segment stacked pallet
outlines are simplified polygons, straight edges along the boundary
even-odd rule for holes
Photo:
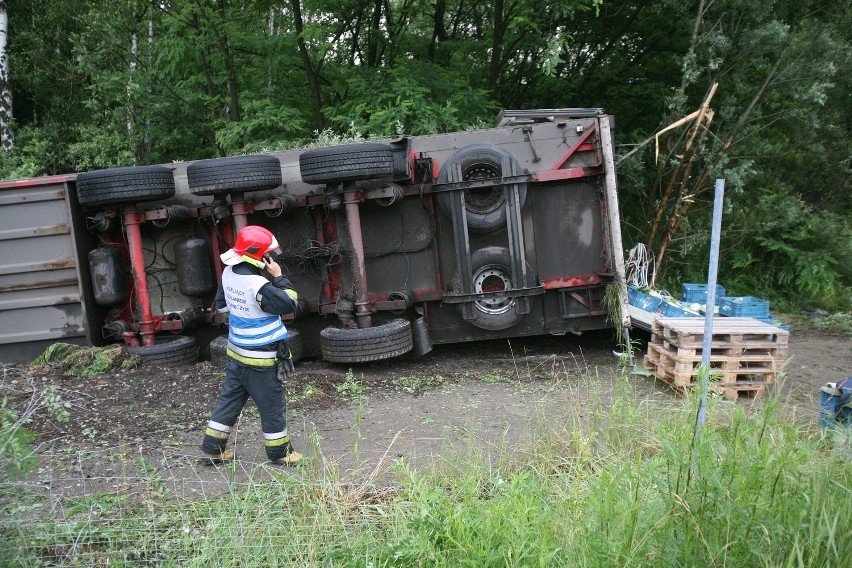
[[[710,358],[711,387],[729,400],[736,400],[741,392],[757,396],[764,394],[768,386],[774,383],[788,354],[788,331],[758,321],[749,317],[714,318]],[[652,325],[652,336],[644,362],[645,368],[680,392],[697,384],[699,366],[702,362],[704,331],[704,318],[657,318]]]

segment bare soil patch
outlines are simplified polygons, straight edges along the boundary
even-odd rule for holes
[[[400,459],[422,466],[458,453],[474,451],[498,457],[505,448],[523,451],[523,444],[583,406],[610,396],[616,380],[619,361],[609,333],[596,333],[578,337],[541,337],[440,346],[424,359],[405,358],[351,368],[315,360],[300,361],[290,382],[289,427],[295,446],[308,455],[310,467],[335,470],[343,477],[369,475]],[[250,403],[232,437],[239,457],[237,469],[200,466],[198,462],[201,431],[218,394],[224,371],[206,361],[193,366],[175,369],[144,367],[121,373],[107,373],[93,377],[63,376],[59,368],[7,367],[7,382],[18,396],[26,396],[28,389],[54,385],[69,404],[70,420],[61,424],[44,412],[37,413],[29,427],[36,431],[40,466],[26,482],[51,494],[133,493],[149,486],[153,475],[183,497],[202,496],[223,490],[235,476],[281,472],[265,464],[256,409]],[[852,351],[849,338],[793,330],[790,341],[790,356],[780,390],[791,419],[817,423],[819,390],[824,383],[852,375]],[[654,379],[635,375],[631,380],[641,399],[664,405],[676,403],[678,395]]]

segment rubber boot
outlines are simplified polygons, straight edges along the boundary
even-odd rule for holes
[[[215,465],[219,464],[226,463],[233,460],[235,456],[234,452],[231,450],[226,450],[219,454],[209,454],[205,453],[201,461],[207,465]]]
[[[281,465],[291,466],[295,466],[301,461],[303,457],[301,453],[294,451],[285,456],[280,458],[276,460],[272,460],[271,463]]]

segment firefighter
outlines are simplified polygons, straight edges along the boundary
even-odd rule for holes
[[[296,292],[273,257],[282,254],[274,234],[262,227],[250,225],[239,230],[234,247],[219,256],[225,266],[216,297],[216,309],[221,314],[227,314],[229,324],[225,381],[206,428],[201,448],[208,463],[219,463],[233,459],[235,452],[226,449],[228,437],[250,395],[259,409],[266,453],[271,462],[286,465],[296,465],[303,456],[292,448],[287,429],[285,379],[293,369],[292,358],[286,343],[287,330],[280,316],[292,313],[298,315],[302,308]]]

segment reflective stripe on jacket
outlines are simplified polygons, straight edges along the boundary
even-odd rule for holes
[[[264,276],[253,274],[235,274],[231,266],[227,266],[222,275],[222,287],[229,314],[229,342],[236,347],[248,350],[277,343],[287,337],[287,330],[279,316],[265,312],[258,302],[260,289],[269,282]]]

